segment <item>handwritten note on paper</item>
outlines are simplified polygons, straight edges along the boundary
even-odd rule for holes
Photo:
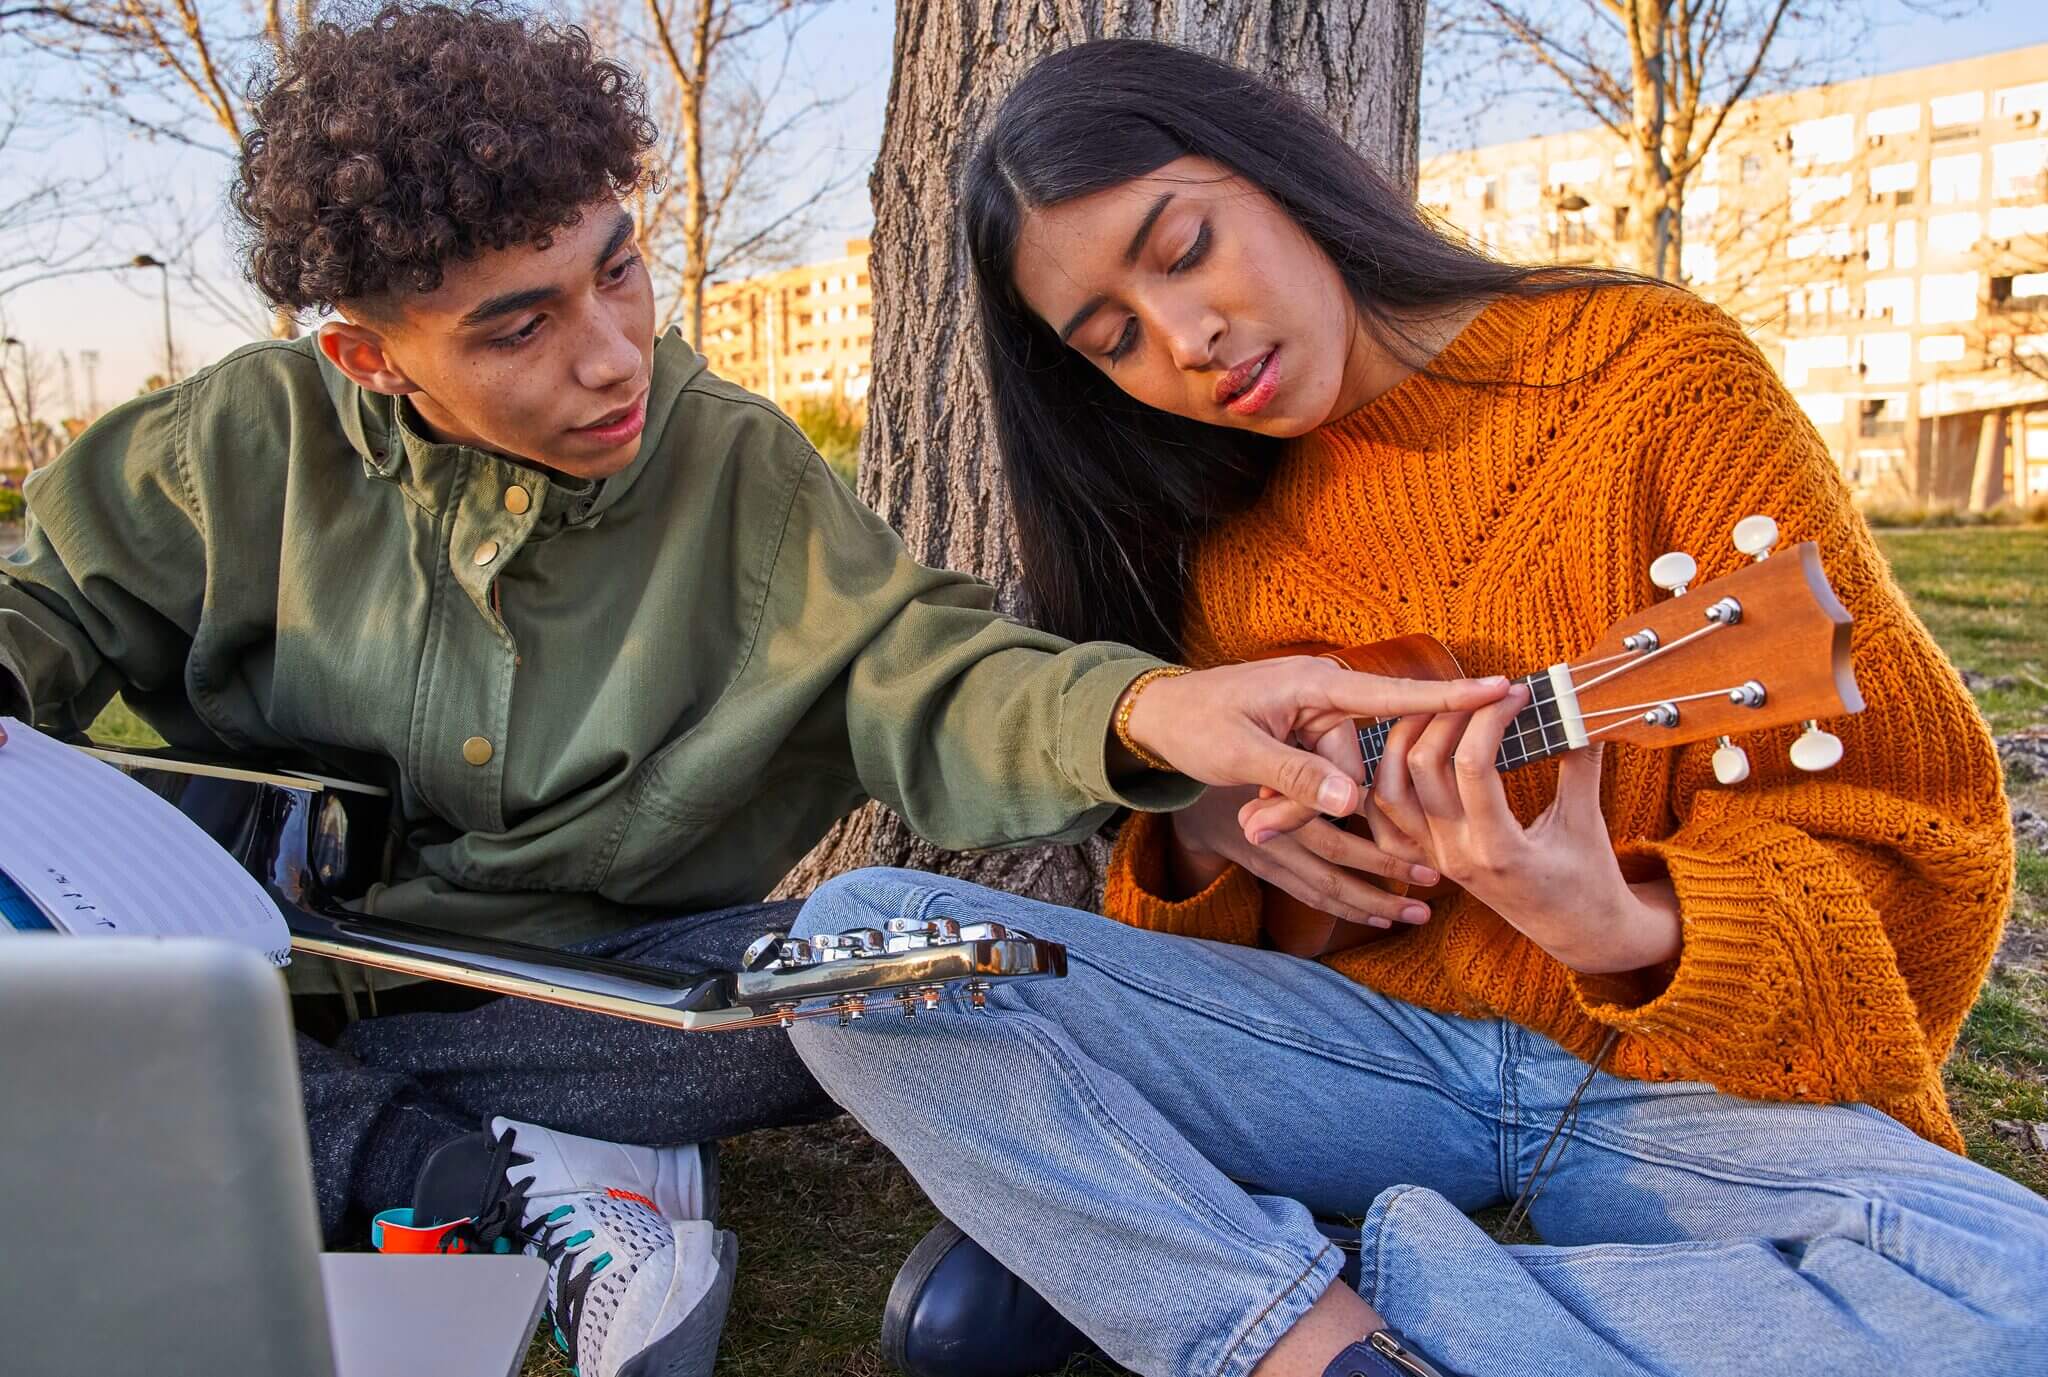
[[[0,869],[61,929],[77,935],[208,936],[253,946],[281,966],[289,960],[289,935],[282,916],[260,884],[176,807],[114,768],[5,717],[6,744],[0,747]]]

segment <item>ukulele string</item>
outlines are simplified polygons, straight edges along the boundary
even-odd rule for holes
[[[1655,648],[1639,654],[1627,663],[1598,675],[1582,684],[1575,684],[1576,692],[1583,693],[1608,681],[1632,671],[1653,660],[1732,623],[1722,622],[1708,622],[1707,624],[1667,644],[1661,644]]]

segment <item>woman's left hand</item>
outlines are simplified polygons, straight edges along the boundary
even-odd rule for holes
[[[1518,684],[1503,700],[1473,712],[1403,718],[1389,734],[1365,810],[1383,847],[1399,854],[1404,840],[1420,859],[1456,883],[1566,965],[1584,974],[1630,972],[1671,960],[1681,947],[1677,900],[1667,880],[1631,885],[1622,874],[1600,807],[1601,745],[1567,753],[1560,761],[1557,793],[1551,805],[1525,828],[1512,813],[1495,763],[1506,728],[1528,700],[1528,690]],[[1247,808],[1247,814],[1284,807],[1285,799]]]

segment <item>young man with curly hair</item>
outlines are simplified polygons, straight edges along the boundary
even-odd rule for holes
[[[1208,783],[1266,784],[1329,813],[1351,811],[1357,788],[1335,764],[1287,743],[1343,741],[1350,715],[1478,706],[1505,685],[1401,685],[1299,660],[1156,678],[1157,661],[1115,644],[1072,645],[995,615],[984,585],[916,564],[883,522],[858,504],[773,406],[713,377],[685,339],[655,335],[652,290],[622,201],[643,185],[653,133],[638,85],[580,32],[493,10],[407,4],[308,32],[257,95],[235,191],[253,281],[272,303],[328,317],[308,339],[250,345],[179,384],[115,408],[31,483],[28,544],[0,573],[0,710],[58,731],[82,731],[117,690],[175,746],[216,754],[298,757],[393,784],[403,827],[393,874],[364,901],[376,913],[674,967],[731,966],[749,938],[795,917],[758,901],[838,817],[874,797],[949,849],[1085,836],[1116,807],[1176,808]],[[557,1331],[587,1377],[708,1367],[729,1286],[735,1245],[713,1230],[711,1156],[686,1145],[830,1110],[780,1032],[696,1038],[514,1000],[468,1007],[378,978],[375,1014],[299,1044],[323,1225],[332,1238],[396,1203],[446,1220],[468,1214],[552,1258]],[[291,973],[301,992],[372,992],[368,973],[300,960]],[[1153,770],[1111,732],[1121,708],[1131,744],[1172,767]]]

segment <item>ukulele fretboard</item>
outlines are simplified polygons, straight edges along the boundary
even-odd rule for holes
[[[1496,770],[1505,772],[1570,749],[1567,734],[1549,671],[1542,671],[1517,680],[1531,691],[1532,701],[1518,714],[1505,733],[1495,761]],[[1398,719],[1382,719],[1358,727],[1358,739],[1365,766],[1365,785],[1369,790],[1375,782],[1388,735]]]

